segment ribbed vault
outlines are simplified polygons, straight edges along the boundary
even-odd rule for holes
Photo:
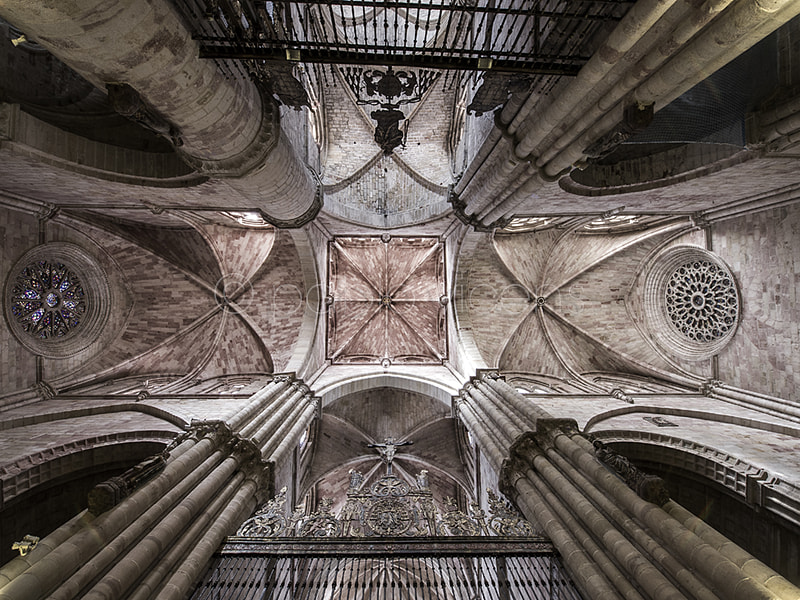
[[[423,469],[428,471],[432,491],[437,501],[441,502],[445,496],[458,497],[461,493],[460,488],[469,489],[455,434],[456,429],[448,408],[439,400],[423,394],[390,387],[379,387],[346,395],[325,407],[319,431],[318,442],[310,472],[304,483],[304,489],[314,488],[317,498],[326,497],[334,499],[336,508],[344,501],[349,478],[348,471],[354,469],[362,473],[367,484],[385,474],[385,467],[376,449],[367,446],[392,438],[397,442],[413,442],[398,447],[393,463],[393,471],[402,478],[413,481],[416,474]]]
[[[588,233],[583,222],[531,232],[488,236],[476,246],[468,272],[459,274],[467,279],[458,283],[457,292],[466,296],[458,305],[469,311],[474,326],[472,334],[487,364],[505,371],[539,373],[568,379],[592,372],[617,372],[635,376],[686,381],[687,373],[675,361],[656,350],[636,323],[642,318],[631,296],[638,284],[637,279],[648,259],[661,248],[680,239],[692,240],[689,223],[679,220],[640,230],[601,234]]]

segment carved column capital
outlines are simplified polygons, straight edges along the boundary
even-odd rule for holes
[[[525,478],[527,470],[530,469],[530,463],[519,456],[512,456],[504,461],[501,469],[498,484],[499,489],[507,498],[514,499],[517,493],[516,485],[519,480]]]
[[[539,418],[536,422],[536,428],[535,437],[538,444],[543,448],[548,449],[554,446],[554,441],[557,436],[562,435],[571,436],[579,432],[578,426],[576,421],[572,419],[544,418]]]
[[[510,457],[517,461],[521,460],[524,463],[529,466],[533,463],[533,459],[537,456],[544,454],[544,448],[540,443],[539,437],[536,432],[526,432],[520,436],[514,441],[509,449],[509,453]]]
[[[228,447],[230,455],[236,459],[239,465],[239,469],[245,474],[246,478],[256,483],[256,499],[260,503],[274,494],[274,463],[263,460],[261,451],[252,440],[242,438],[237,435],[229,441]]]
[[[505,381],[505,376],[500,373],[499,371],[495,370],[489,370],[485,371],[479,371],[477,376],[482,380],[486,381],[491,380],[500,380]]]
[[[638,496],[647,501],[663,507],[670,499],[662,478],[645,473],[630,463],[628,459],[612,450],[599,440],[594,440],[593,445],[595,449],[595,457],[628,485]]]
[[[217,446],[223,446],[235,435],[227,424],[221,420],[205,420],[193,419],[189,428],[184,435],[191,438],[198,440],[205,438],[212,438]]]
[[[465,211],[466,207],[466,202],[451,188],[448,197],[448,203],[452,205],[454,215],[464,224],[473,227],[474,230],[480,232],[491,232],[495,228],[484,226],[477,215],[467,215]]]

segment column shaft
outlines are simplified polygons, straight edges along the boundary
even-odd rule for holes
[[[163,496],[97,553],[71,577],[63,583],[52,594],[49,600],[69,600],[75,597],[88,585],[113,564],[119,561],[121,556],[134,544],[178,504],[183,498],[217,466],[222,459],[222,453],[218,451],[210,456],[184,479]]]
[[[288,380],[284,379],[273,379],[260,390],[251,396],[247,405],[229,418],[229,424],[233,430],[238,431],[269,402],[269,400],[288,386]]]
[[[304,390],[293,386],[290,394],[284,393],[269,405],[269,410],[263,411],[259,418],[241,431],[243,435],[253,439],[257,445],[261,445],[267,438],[273,434],[276,427],[286,419],[289,412],[292,410],[305,394]]]
[[[672,500],[663,508],[686,527],[742,569],[745,574],[764,586],[783,600],[796,600],[800,595],[796,586],[782,576],[708,525],[703,521]]]
[[[458,414],[466,425],[468,430],[474,434],[478,445],[489,460],[491,465],[498,473],[506,456],[506,448],[502,447],[500,442],[489,429],[484,426],[481,420],[477,418],[471,407],[462,400],[458,404]]]
[[[173,6],[167,0],[121,0],[111,3],[98,0],[79,0],[47,4],[22,0],[7,0],[0,5],[0,17],[17,27],[99,88],[104,90],[107,84],[125,83],[175,129],[181,140],[180,153],[196,171],[217,177],[229,177],[232,186],[245,197],[246,208],[262,209],[273,220],[299,226],[316,216],[320,206],[315,178],[298,158],[280,127],[278,107],[266,92],[262,93],[250,79],[228,78],[212,61],[199,59],[199,46]],[[231,207],[241,208],[242,200],[232,200]]]
[[[532,465],[556,492],[558,497],[585,525],[603,545],[606,553],[616,559],[616,563],[626,570],[631,577],[648,593],[648,597],[661,600],[680,600],[685,598],[604,516],[584,496],[585,490],[577,489],[554,467],[545,455],[539,454],[532,458]]]
[[[191,439],[182,444],[192,445],[191,449],[167,465],[163,472],[147,485],[124,500],[120,505],[95,519],[0,590],[0,599],[17,600],[21,598],[33,599],[42,597],[53,590],[91,559],[99,550],[142,514],[169,490],[202,462],[210,452],[212,445],[211,440],[202,440],[196,443]]]
[[[569,570],[571,576],[586,597],[595,600],[619,600],[620,596],[600,570],[595,562],[585,551],[562,522],[553,512],[545,500],[527,477],[516,475],[510,485],[516,493],[516,500],[526,515],[535,515],[534,521],[538,523],[557,548]]]
[[[121,597],[125,591],[145,574],[153,563],[173,541],[179,539],[190,522],[214,496],[235,472],[239,464],[234,458],[227,458],[206,477],[141,540],[84,596],[84,600],[108,600]]]
[[[255,507],[254,495],[257,487],[253,481],[247,480],[210,529],[197,545],[195,549],[183,563],[158,595],[158,600],[183,600],[206,566],[212,554],[219,546],[225,536],[230,534],[235,526],[242,521],[252,512]]]
[[[174,570],[174,565],[179,563],[189,555],[209,526],[230,503],[235,493],[241,490],[244,476],[240,471],[225,487],[186,532],[167,552],[160,560],[147,571],[147,575],[127,600],[148,600],[153,597],[165,578]]]
[[[0,598],[34,600],[69,600],[80,597],[90,600],[109,600],[119,598],[183,597],[199,576],[219,544],[253,509],[260,498],[273,492],[273,464],[262,459],[261,446],[274,448],[273,461],[282,459],[314,417],[316,405],[309,401],[309,391],[302,383],[284,390],[286,383],[278,382],[255,393],[247,404],[228,418],[244,430],[263,430],[257,424],[273,424],[275,403],[286,396],[281,391],[298,396],[282,415],[283,421],[265,433],[260,445],[233,430],[221,420],[194,421],[184,440],[177,446],[163,471],[122,501],[94,519],[78,518],[52,535],[30,565],[15,564],[6,574],[10,582],[0,589]]]
[[[549,449],[546,454],[555,466],[563,473],[606,514],[649,555],[660,565],[694,598],[698,600],[720,600],[712,591],[693,575],[689,569],[680,563],[658,542],[643,529],[629,516],[625,513],[595,486],[553,449]]]
[[[316,412],[316,404],[312,403],[305,407],[299,418],[297,418],[289,432],[284,435],[280,433],[277,437],[282,440],[268,459],[275,463],[280,464],[289,450],[298,444],[301,434],[308,426],[312,422]]]
[[[643,523],[678,557],[687,564],[693,566],[700,575],[718,589],[726,600],[740,600],[772,599],[772,595],[766,588],[748,577],[734,564],[657,506],[640,498],[626,485],[601,465],[587,447],[591,447],[588,441],[577,434],[574,439],[562,434],[555,437],[556,446],[586,475],[615,499],[621,507],[628,511]]]

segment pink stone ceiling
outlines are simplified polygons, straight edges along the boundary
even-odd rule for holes
[[[447,356],[446,329],[446,304],[440,301],[445,295],[444,246],[438,239],[423,237],[406,238],[384,237],[336,237],[329,244],[329,268],[327,357],[337,364],[380,364],[387,359],[393,364],[440,364]]]

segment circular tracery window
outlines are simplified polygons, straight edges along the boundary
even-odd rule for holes
[[[678,246],[667,251],[654,262],[647,276],[644,307],[651,336],[661,348],[688,359],[704,359],[715,354],[730,341],[738,324],[740,301],[735,281],[731,273],[718,257],[702,248],[691,246]]]
[[[12,288],[11,311],[25,332],[36,338],[44,339],[67,336],[75,332],[79,327],[86,310],[86,299],[82,284],[78,276],[63,263],[42,260],[24,267],[17,276]]]
[[[709,260],[695,260],[678,267],[668,281],[665,292],[666,310],[675,328],[691,340],[708,343],[722,338],[730,331],[736,322],[738,313],[738,298],[732,278],[725,270]]]
[[[18,341],[34,353],[53,358],[65,358],[83,349],[97,339],[108,319],[110,300],[109,286],[103,269],[92,256],[74,244],[56,242],[35,247],[26,253],[12,269],[5,286],[5,317],[10,329]]]

